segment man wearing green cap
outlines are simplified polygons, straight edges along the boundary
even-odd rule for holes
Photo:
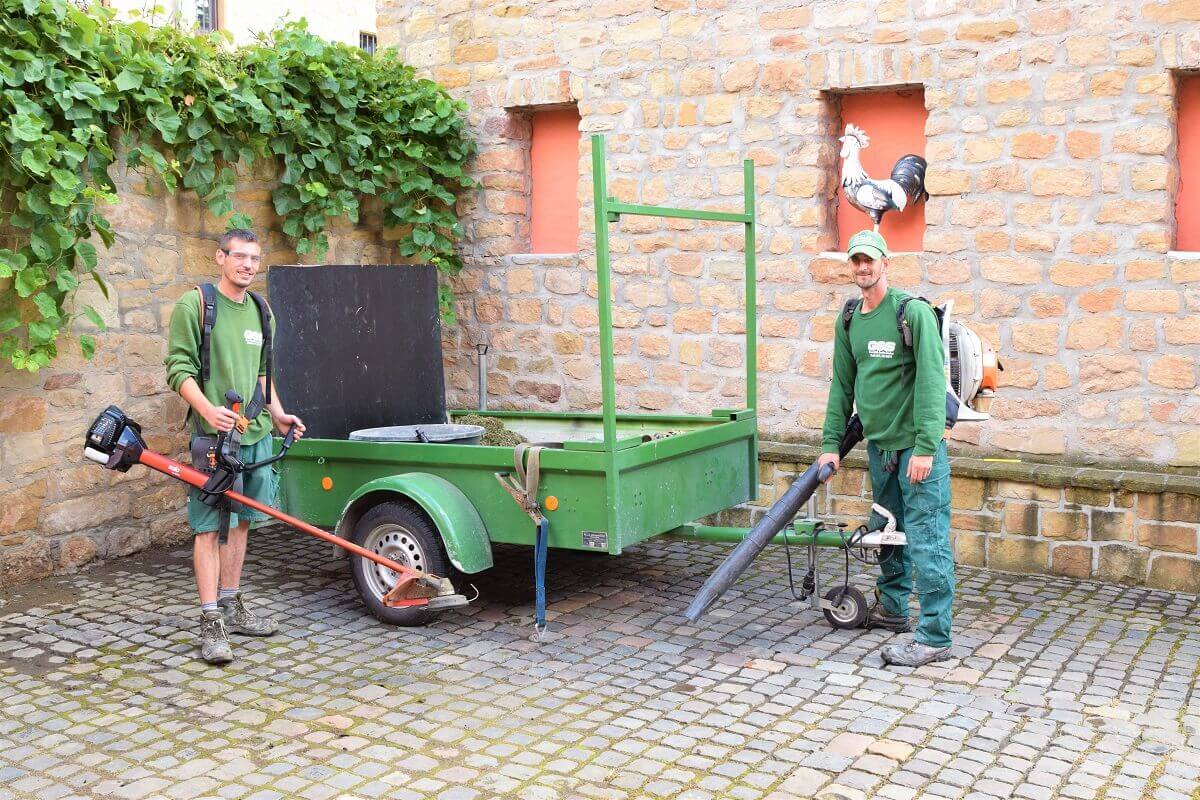
[[[857,407],[867,441],[874,501],[894,514],[907,536],[907,546],[883,547],[875,603],[869,613],[866,626],[902,632],[912,630],[907,609],[914,582],[921,610],[913,640],[903,645],[887,645],[881,653],[885,663],[912,667],[951,658],[951,611],[955,582],[949,535],[950,511],[950,478],[944,438],[946,426],[946,385],[942,339],[933,309],[918,299],[904,305],[903,320],[899,313],[905,294],[887,286],[888,249],[885,240],[875,231],[861,231],[851,238],[847,252],[854,280],[862,298],[848,303],[835,329],[832,379],[823,431],[823,453],[818,463],[839,467],[838,445],[853,408]],[[911,330],[911,347],[905,343],[900,324]],[[881,528],[883,520],[873,513],[871,528]]]

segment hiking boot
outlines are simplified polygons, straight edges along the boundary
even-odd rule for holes
[[[220,612],[207,612],[202,615],[200,634],[200,649],[202,659],[210,664],[217,665],[229,664],[233,659],[233,654],[226,630],[224,620]]]
[[[881,656],[886,664],[898,666],[915,667],[952,658],[951,647],[937,648],[912,640],[902,645],[895,644],[886,646],[881,650]]]
[[[278,628],[277,624],[271,619],[256,615],[246,607],[239,592],[232,598],[219,601],[219,605],[223,613],[225,626],[230,633],[261,637],[270,636],[277,632]]]
[[[864,626],[867,630],[876,629],[883,629],[898,633],[906,633],[912,630],[911,622],[907,614],[895,615],[888,612],[880,602],[876,601],[869,610]]]

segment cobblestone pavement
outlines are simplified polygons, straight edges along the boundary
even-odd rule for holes
[[[878,655],[885,632],[834,632],[815,611],[786,599],[783,552],[766,554],[702,626],[686,626],[679,613],[728,548],[660,539],[615,558],[553,551],[549,568],[554,638],[539,645],[529,641],[532,595],[530,550],[499,550],[495,569],[473,579],[484,594],[474,605],[422,629],[390,629],[363,612],[343,562],[327,546],[281,531],[265,531],[252,543],[247,583],[257,604],[285,623],[281,634],[266,640],[237,639],[235,665],[218,670],[196,660],[189,553],[162,551],[25,587],[0,606],[0,798],[118,797],[331,798],[737,798],[1200,798],[1200,604],[1194,596],[961,569],[955,660],[915,671],[884,670]]]

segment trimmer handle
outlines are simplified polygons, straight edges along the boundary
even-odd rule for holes
[[[282,450],[285,451],[295,442],[298,431],[297,425],[293,423],[289,429],[282,443]]]
[[[244,471],[250,471],[273,463],[283,458],[296,439],[298,431],[298,428],[294,423],[290,428],[283,441],[281,447],[280,452],[261,461],[250,464],[244,465]]]
[[[227,407],[236,412],[240,412],[240,406],[244,401],[241,395],[232,388],[225,393],[225,398]]]

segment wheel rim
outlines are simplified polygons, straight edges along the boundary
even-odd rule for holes
[[[421,543],[411,531],[402,525],[394,524],[383,524],[371,530],[362,545],[367,549],[407,567],[425,572],[427,559]],[[376,596],[382,597],[397,584],[397,576],[395,572],[374,562],[367,561],[364,572],[369,587]]]
[[[841,602],[837,604],[834,608],[830,610],[831,615],[839,622],[848,623],[852,622],[856,619],[857,613],[857,605],[849,591],[843,595]]]

